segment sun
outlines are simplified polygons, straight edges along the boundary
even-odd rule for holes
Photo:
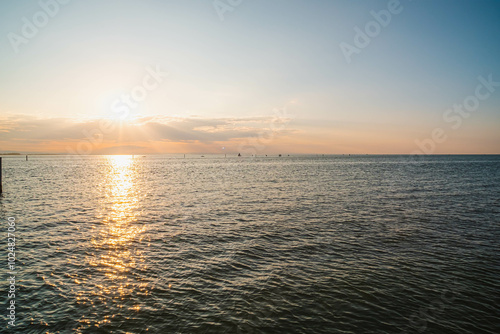
[[[129,122],[133,119],[133,115],[131,111],[129,110],[127,111],[118,112],[112,111],[109,116],[112,120],[118,122]]]
[[[107,156],[107,158],[113,168],[117,169],[121,169],[128,168],[131,164],[133,159],[131,155],[114,155],[110,156]]]

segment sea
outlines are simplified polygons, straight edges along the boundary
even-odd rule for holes
[[[171,155],[89,156],[3,156],[3,193],[0,198],[0,227],[3,253],[0,267],[1,333],[343,333],[500,333],[500,155],[432,155],[419,157],[400,155],[260,155],[256,156],[176,154]],[[15,304],[15,321],[9,319],[12,300]],[[15,260],[7,254],[15,250]]]

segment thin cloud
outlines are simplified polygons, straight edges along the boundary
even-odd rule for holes
[[[126,142],[166,141],[175,142],[202,142],[206,143],[256,137],[267,131],[272,131],[275,136],[290,133],[290,129],[276,129],[276,124],[283,122],[275,117],[227,118],[214,119],[197,117],[189,118],[178,118],[162,116],[151,116],[139,118],[131,122],[123,122],[118,125],[110,132],[102,131],[100,127],[100,120],[91,120],[77,122],[68,118],[37,118],[32,116],[18,115],[11,115],[0,119],[0,141],[67,141],[82,140],[102,134],[105,141]]]

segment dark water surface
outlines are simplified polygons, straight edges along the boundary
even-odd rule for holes
[[[16,333],[500,333],[500,156],[433,156],[416,163],[403,156],[320,156],[249,158],[150,156],[73,157],[43,156],[29,158],[4,158],[4,194],[0,201],[2,243],[6,249],[7,217],[16,217],[17,274]],[[1,285],[3,308],[0,332],[13,332],[7,328],[7,256],[3,256]]]

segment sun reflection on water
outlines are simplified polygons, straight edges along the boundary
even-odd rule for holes
[[[146,227],[137,221],[140,214],[139,205],[139,196],[140,192],[137,188],[137,181],[138,175],[137,166],[132,156],[107,156],[103,165],[104,171],[99,191],[103,194],[99,209],[101,213],[100,218],[101,223],[96,228],[92,237],[87,262],[92,272],[89,278],[87,286],[78,293],[78,299],[81,304],[93,305],[97,302],[102,304],[113,303],[114,307],[123,308],[131,307],[126,303],[136,294],[147,294],[146,288],[138,282],[137,274],[146,269],[141,243]],[[97,319],[96,320],[95,327],[103,323]]]

